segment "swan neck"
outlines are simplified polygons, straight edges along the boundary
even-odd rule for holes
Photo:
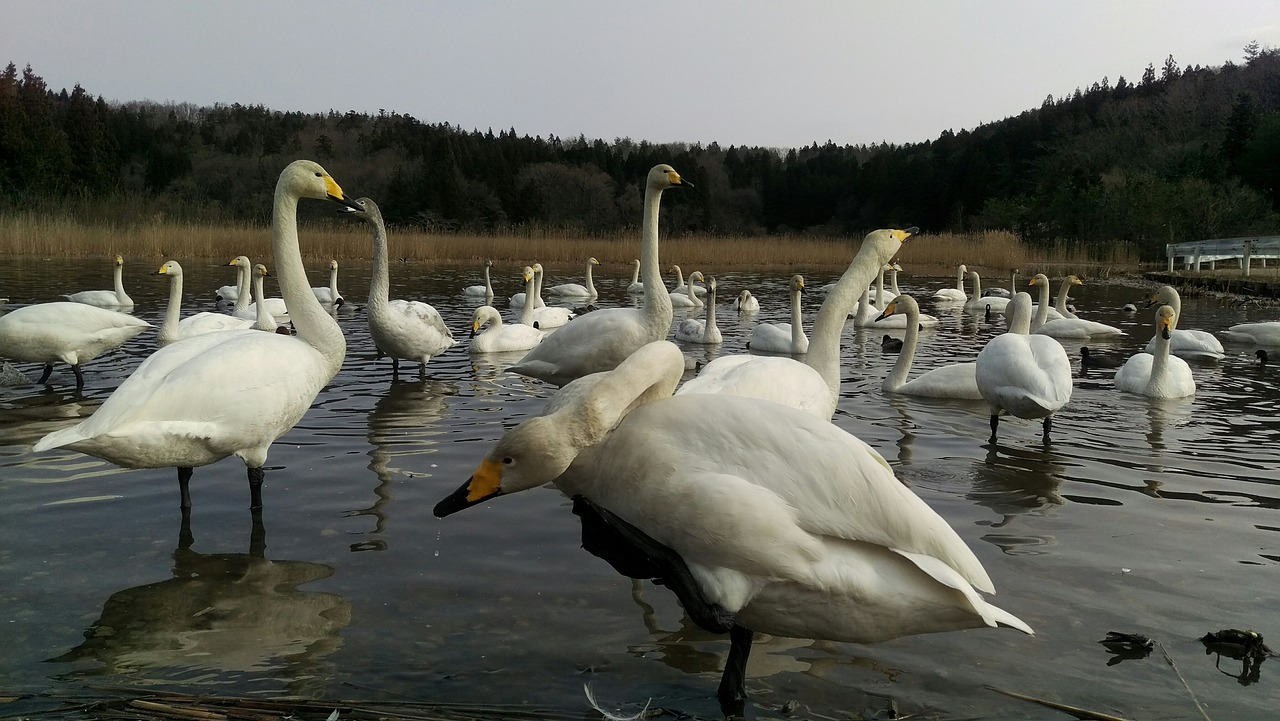
[[[660,199],[663,191],[647,185],[644,200],[644,213],[642,218],[640,272],[646,296],[641,313],[650,331],[657,337],[665,337],[673,316],[672,306],[669,294],[662,280],[659,258],[659,243],[658,232]]]
[[[181,274],[172,274],[170,278],[170,284],[168,302],[165,317],[158,334],[159,340],[167,340],[175,335],[180,321],[180,308],[183,283]]]
[[[704,335],[708,335],[715,326],[715,301],[716,293],[714,289],[709,288],[706,303],[706,322]]]
[[[250,276],[251,270],[248,265],[241,265],[237,264],[237,298],[234,304],[234,311],[243,311],[247,309],[251,301],[251,283]]]
[[[274,318],[266,307],[263,275],[256,275],[252,281],[253,293],[256,315],[255,329],[267,331],[274,331],[278,325]]]
[[[333,301],[337,299],[339,295],[338,286],[338,269],[334,266],[330,272],[329,289],[330,289]]]
[[[380,312],[387,308],[389,301],[389,270],[388,247],[385,225],[380,222],[372,222],[373,264],[372,274],[368,297],[369,311],[374,312]]]
[[[670,397],[683,376],[684,368],[683,356],[677,347],[665,340],[642,347],[612,371],[605,373],[599,381],[578,399],[549,414],[557,419],[556,425],[564,429],[566,443],[576,451],[595,445],[629,413],[643,404]]]
[[[980,279],[980,275],[977,273],[972,273],[971,275],[973,287],[973,299],[979,299],[982,295],[982,291]]]
[[[588,263],[586,269],[586,285],[589,295],[594,296],[598,295],[593,280],[593,273],[592,264]]]
[[[275,191],[272,244],[281,295],[289,312],[289,317],[300,339],[312,346],[326,361],[331,378],[338,372],[345,356],[346,343],[342,332],[336,321],[326,312],[312,291],[302,262],[299,244],[296,217],[298,197],[288,191],[283,175]]]
[[[964,285],[965,275],[965,271],[962,266],[957,268],[957,273],[956,290],[960,291],[963,295],[965,291]]]
[[[1071,317],[1067,308],[1066,303],[1070,285],[1069,280],[1064,279],[1060,287],[1056,298],[1055,309],[1064,316]]]
[[[1047,283],[1043,284],[1039,284],[1038,295],[1038,303],[1035,315],[1031,324],[1031,328],[1037,329],[1042,326],[1047,322],[1048,318],[1050,295]]]
[[[840,342],[845,322],[860,295],[863,300],[860,310],[860,315],[868,309],[866,301],[869,284],[882,263],[874,244],[865,242],[846,270],[829,293],[817,313],[804,362],[818,372],[826,381],[831,393],[830,404],[833,412],[838,403],[840,387]]]
[[[519,323],[532,327],[534,323],[535,305],[536,303],[537,275],[536,271],[531,278],[526,282],[525,291],[525,302],[522,308]]]
[[[919,308],[909,306],[906,311],[907,325],[905,338],[901,349],[890,374],[883,383],[881,390],[892,393],[906,384],[913,361],[918,342],[919,326]]]
[[[639,283],[640,277],[640,266],[639,261],[633,265],[633,272],[632,285]]]
[[[114,291],[120,304],[124,305],[129,303],[129,299],[124,289],[122,277],[123,271],[123,266],[118,264],[114,266],[113,279]]]
[[[484,268],[484,284],[486,291],[486,295],[492,295],[493,293],[491,285],[490,272],[490,267],[487,263]]]
[[[806,344],[806,340],[802,325],[802,293],[797,287],[791,290],[791,349],[792,353],[802,353],[807,351]]]

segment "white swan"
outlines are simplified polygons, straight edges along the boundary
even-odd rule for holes
[[[673,308],[698,308],[703,306],[704,301],[698,297],[697,291],[701,288],[694,283],[705,279],[701,271],[695,271],[689,275],[688,284],[680,284],[681,291],[670,291],[669,296]],[[673,266],[673,269],[679,271],[678,266]]]
[[[534,296],[535,300],[533,306],[536,309],[545,308],[546,304],[541,294],[541,284],[543,268],[540,263],[535,262],[532,267],[535,273]],[[508,305],[512,308],[524,308],[528,292],[519,292],[510,297]]]
[[[255,320],[249,327],[256,330],[268,332],[277,332],[288,334],[290,329],[281,326],[271,314],[266,309],[266,304],[259,302],[265,297],[264,284],[264,278],[271,276],[264,264],[258,263],[253,266],[252,296],[254,300]]]
[[[937,302],[955,302],[964,303],[969,299],[965,289],[965,281],[967,277],[968,270],[966,265],[962,264],[957,267],[957,275],[955,288],[942,288],[935,292],[932,297]]]
[[[490,270],[494,264],[491,259],[486,259],[483,268],[484,283],[480,285],[474,285],[464,288],[463,294],[469,297],[492,299],[494,296],[490,279]]]
[[[182,267],[176,261],[168,260],[160,268],[156,274],[169,276],[170,289],[166,314],[156,337],[157,345],[162,347],[182,339],[216,331],[247,328],[255,325],[253,321],[234,317],[223,313],[201,312],[180,320],[180,310],[183,287]]]
[[[18,362],[38,362],[46,364],[37,384],[44,384],[51,374],[54,363],[63,362],[71,365],[78,389],[84,385],[81,364],[120,346],[152,326],[148,322],[125,313],[70,301],[58,301],[17,308],[0,317],[0,356]]]
[[[983,296],[980,277],[976,271],[969,271],[968,276],[972,284],[973,290],[971,295],[964,305],[964,310],[974,314],[983,315],[988,311],[1001,314],[1005,313],[1010,299],[1001,297]]]
[[[1013,294],[1017,292],[1018,285],[1017,282],[1019,271],[1017,268],[1011,270],[1010,288],[1008,289],[997,287],[990,288],[983,291],[983,295],[989,297],[1000,297],[1011,298]]]
[[[633,265],[633,278],[627,289],[628,294],[645,294],[645,286],[640,280],[641,262],[637,259],[632,261]]]
[[[863,328],[896,329],[907,329],[910,321],[905,314],[899,315],[886,315],[876,310],[875,306],[868,302],[868,294],[864,293],[860,301],[854,317],[855,326]],[[937,326],[939,322],[937,318],[929,314],[919,313],[917,308],[916,328]],[[873,315],[873,311],[877,311],[877,315]]]
[[[890,286],[889,288],[890,298],[895,298],[902,294],[899,288],[897,278],[902,269],[900,265],[896,263],[891,263],[887,266],[890,272]]]
[[[759,312],[760,308],[758,299],[753,296],[749,290],[743,289],[733,303],[734,310],[741,314]]]
[[[544,270],[540,263],[535,263],[533,267],[535,281],[534,286],[534,293],[539,302],[533,309],[530,321],[525,321],[522,317],[522,322],[541,330],[548,330],[562,327],[575,317],[575,313],[569,308],[549,306],[542,302],[541,294],[544,275]],[[520,306],[528,314],[528,304]]]
[[[1167,398],[1182,398],[1196,394],[1195,382],[1190,367],[1184,359],[1170,355],[1170,342],[1176,322],[1176,314],[1172,306],[1162,305],[1156,309],[1155,320],[1156,330],[1155,334],[1156,346],[1154,353],[1136,353],[1117,371],[1114,379],[1116,387],[1123,391],[1152,397]]]
[[[114,258],[114,291],[96,290],[83,291],[62,296],[70,301],[108,309],[127,308],[132,308],[134,303],[124,290],[122,276],[124,262],[122,256],[117,254]]]
[[[912,380],[907,381],[913,361],[918,342],[919,328],[918,322],[919,308],[913,297],[904,294],[896,297],[883,311],[882,317],[889,317],[901,313],[907,320],[905,338],[894,367],[881,386],[883,392],[935,398],[948,398],[970,400],[983,400],[982,395],[977,385],[976,374],[976,362],[950,364],[933,369]]]
[[[540,344],[547,335],[530,325],[522,323],[504,324],[498,311],[490,306],[480,306],[473,313],[469,354],[480,354],[530,350]]]
[[[596,258],[592,257],[587,260],[585,274],[586,285],[571,283],[555,285],[546,290],[550,294],[564,297],[568,296],[576,298],[598,298],[598,292],[593,283],[592,270],[593,265],[600,265]]]
[[[671,294],[683,294],[688,291],[688,287],[685,281],[681,268],[677,265],[673,265],[671,269],[674,271],[677,277],[676,282],[676,286],[671,290]],[[693,287],[694,294],[700,296],[705,296],[707,291],[702,287]]]
[[[1249,343],[1256,345],[1270,347],[1280,346],[1280,321],[1266,321],[1260,322],[1237,324],[1230,327],[1221,334],[1230,341]]]
[[[811,413],[826,421],[834,415],[840,396],[840,343],[847,315],[852,309],[858,293],[864,293],[879,267],[890,260],[917,228],[902,229],[883,229],[871,232],[863,240],[858,252],[831,292],[826,297],[815,318],[808,351],[802,362],[785,356],[733,355],[716,358],[679,389],[677,395],[696,394],[736,395],[772,401]]]
[[[89,418],[73,427],[50,433],[33,446],[36,452],[64,446],[128,468],[177,467],[182,508],[190,508],[189,482],[194,468],[234,455],[247,465],[252,507],[260,507],[263,469],[271,443],[294,426],[304,416],[318,392],[335,376],[343,362],[346,345],[342,330],[311,292],[298,244],[296,211],[299,198],[329,199],[350,205],[339,186],[319,164],[301,159],[283,169],[274,193],[272,245],[282,293],[288,302],[297,336],[238,329],[202,335],[161,348],[144,361]]]
[[[227,265],[236,267],[237,283],[233,286],[222,286],[215,291],[216,300],[230,302],[238,305],[237,309],[242,310],[248,307],[250,291],[250,275],[252,266],[248,257],[242,255],[232,259]],[[246,299],[240,303],[242,297]]]
[[[354,204],[364,211],[348,213],[371,226],[373,249],[372,276],[367,301],[368,325],[371,337],[378,352],[393,358],[393,376],[398,372],[399,360],[419,363],[419,376],[424,376],[426,363],[457,343],[438,310],[429,304],[419,301],[389,298],[390,283],[387,232],[379,206],[369,198],[359,198]]]
[[[1173,355],[1186,359],[1201,360],[1220,360],[1226,357],[1222,343],[1210,332],[1198,330],[1184,330],[1176,327],[1182,320],[1180,296],[1174,288],[1166,285],[1161,287],[1150,296],[1148,306],[1159,304],[1169,305],[1174,311],[1174,328],[1171,332],[1170,351]],[[1157,342],[1154,336],[1143,350],[1147,353],[1155,353]]]
[[[1032,333],[1060,339],[1087,339],[1093,337],[1119,336],[1125,334],[1124,330],[1110,325],[1074,317],[1065,317],[1054,320],[1044,320],[1048,313],[1049,281],[1045,274],[1036,274],[1029,285],[1040,287],[1040,296],[1035,316],[1031,324]],[[1063,281],[1059,294],[1060,298],[1065,298],[1069,286],[1083,284],[1076,276],[1070,275]]]
[[[1051,430],[1051,415],[1070,401],[1072,390],[1072,372],[1069,359],[1062,345],[1053,338],[1029,334],[1031,298],[1027,293],[1019,292],[1010,300],[1006,312],[1008,331],[990,340],[977,356],[976,378],[982,397],[991,407],[991,440],[995,440],[1000,412],[1006,412],[1016,417],[1028,419],[1042,418],[1045,438]]]
[[[244,292],[238,292],[231,313],[233,317],[256,321],[259,317],[258,309],[259,299],[253,296],[250,288],[253,283],[253,267],[249,259],[245,256],[239,256],[229,263],[238,267],[238,276],[237,288],[244,287]],[[267,314],[278,322],[287,322],[289,313],[287,303],[281,298],[267,298],[261,301]]]
[[[643,308],[607,308],[585,314],[547,338],[509,370],[560,385],[584,375],[611,369],[637,349],[649,342],[666,338],[670,330],[673,314],[668,292],[662,283],[659,261],[658,216],[661,194],[666,188],[689,186],[671,166],[662,163],[651,169],[646,177],[641,255],[646,300]]]
[[[326,305],[340,305],[344,303],[344,299],[338,290],[337,282],[338,274],[338,261],[335,259],[331,259],[329,266],[330,275],[328,287],[312,287],[311,290],[316,296],[318,301]]]
[[[676,339],[688,342],[709,345],[723,343],[722,333],[716,325],[715,316],[716,282],[714,277],[707,277],[708,293],[705,305],[706,309],[705,319],[683,319],[674,333]]]
[[[546,415],[528,420],[503,435],[464,485],[433,508],[440,518],[489,500],[553,482],[578,503],[589,503],[617,534],[651,559],[653,575],[674,590],[688,614],[707,631],[730,633],[731,649],[717,694],[723,707],[739,706],[744,699],[743,673],[754,632],[867,644],[906,635],[969,628],[1007,626],[1031,634],[1030,626],[980,596],[995,589],[982,564],[947,522],[896,477],[886,460],[863,442],[830,422],[771,402],[742,397],[668,396],[684,371],[684,359],[676,346],[661,341],[642,348],[614,370],[565,386],[547,405]]]
[[[1063,280],[1059,287],[1059,291],[1055,299],[1054,309],[1062,318],[1073,319],[1079,317],[1068,308],[1067,304],[1070,290],[1074,285],[1083,285],[1083,281],[1074,275],[1068,275]]]
[[[809,340],[803,331],[802,316],[802,296],[805,290],[805,282],[803,276],[798,274],[793,276],[790,282],[789,297],[791,308],[791,322],[774,324],[759,323],[753,328],[751,336],[747,344],[748,349],[759,352],[786,354],[804,354],[808,352]]]

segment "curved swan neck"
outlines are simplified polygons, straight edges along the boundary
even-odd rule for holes
[[[287,188],[286,176],[282,175],[275,190],[272,243],[281,295],[289,312],[289,317],[300,339],[312,346],[327,362],[331,376],[337,373],[345,356],[346,343],[342,332],[336,321],[325,311],[312,291],[302,262],[298,238],[296,217],[298,197]]]
[[[486,295],[493,295],[490,277],[490,266],[486,264],[483,271],[484,277],[484,284],[486,292]]]
[[[115,264],[113,275],[114,291],[117,297],[117,302],[123,305],[129,304],[130,300],[124,289],[122,280],[123,268],[122,264]]]
[[[898,271],[895,267],[891,272],[890,279],[890,292],[893,297],[897,297],[902,294],[899,288],[897,279],[898,277]]]
[[[642,347],[611,371],[600,375],[589,390],[547,416],[566,432],[565,437],[571,447],[576,451],[595,445],[629,413],[641,405],[672,396],[684,372],[683,355],[675,345],[667,341],[657,341]]]
[[[1075,316],[1067,309],[1067,299],[1070,287],[1072,285],[1070,277],[1064,279],[1060,286],[1056,299],[1055,306],[1056,310],[1065,317],[1071,318]]]
[[[265,331],[273,331],[279,326],[266,307],[264,287],[264,276],[259,274],[254,277],[252,284],[254,305],[255,303],[256,319],[253,328]]]
[[[973,290],[973,299],[979,299],[982,295],[982,291],[979,273],[970,270],[970,278],[972,282]]]
[[[826,381],[831,393],[831,406],[833,410],[838,402],[840,386],[840,341],[845,322],[860,294],[863,300],[859,313],[869,310],[866,302],[870,283],[880,266],[890,258],[880,259],[877,244],[865,240],[846,270],[829,293],[817,313],[804,362],[818,372]]]
[[[963,265],[959,265],[957,269],[956,289],[962,293],[965,292],[964,284],[966,272],[966,267]]]
[[[369,313],[375,314],[383,311],[388,307],[389,299],[389,269],[387,237],[384,224],[380,222],[373,222],[372,227],[373,253],[373,264],[371,281],[368,296]]]
[[[884,295],[885,277],[886,269],[882,266],[881,266],[876,283],[876,305],[880,307],[884,307]]]
[[[593,274],[592,263],[588,263],[586,267],[586,285],[589,295],[594,296],[598,294],[593,282]]]
[[[907,325],[905,338],[894,366],[882,385],[882,391],[893,392],[905,385],[909,376],[918,342],[919,326],[919,308],[915,303],[903,303],[907,320]]]
[[[525,286],[525,302],[521,310],[520,323],[532,327],[534,323],[534,317],[536,300],[537,280],[537,274],[536,271],[530,275]]]

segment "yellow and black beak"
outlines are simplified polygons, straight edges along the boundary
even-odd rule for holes
[[[324,179],[328,199],[336,202],[356,212],[364,212],[364,209],[358,204],[352,200],[348,199],[341,188],[331,176],[326,175]]]
[[[1160,323],[1160,327],[1159,331],[1162,338],[1166,340],[1171,340],[1171,331],[1172,323],[1171,319],[1162,319]]]
[[[893,315],[896,309],[896,303],[892,302],[887,305],[883,312],[876,317],[875,321],[877,322]]]
[[[432,511],[436,517],[442,518],[502,494],[501,486],[502,464],[485,459],[479,466],[468,481],[457,490],[437,503]]]
[[[904,229],[896,229],[892,231],[894,238],[900,242],[904,242],[912,236],[919,233],[920,229],[915,226]]]

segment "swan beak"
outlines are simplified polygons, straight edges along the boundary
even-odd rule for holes
[[[479,466],[467,483],[463,484],[459,489],[437,503],[432,511],[437,518],[442,518],[501,494],[501,464],[486,459]]]
[[[695,188],[694,184],[684,179],[676,172],[673,170],[668,173],[668,182],[674,187],[684,187],[692,189]]]
[[[156,273],[158,275],[167,274],[167,271],[165,267],[161,267]]]
[[[347,198],[341,188],[331,176],[326,175],[324,179],[328,199],[335,201],[347,207],[356,212],[363,212],[363,208],[353,201]]]
[[[901,243],[906,241],[911,236],[920,232],[918,227],[913,226],[905,229],[895,229],[891,231],[893,237]]]
[[[1161,321],[1160,330],[1160,335],[1165,340],[1170,340],[1171,336],[1171,324],[1169,320],[1166,319]]]
[[[891,316],[895,312],[896,303],[890,303],[884,310],[875,320],[877,322]]]

